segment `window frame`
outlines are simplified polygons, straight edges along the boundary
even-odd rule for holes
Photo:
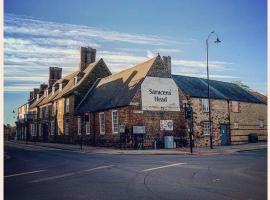
[[[69,98],[66,98],[65,103],[65,109],[66,113],[69,113],[70,111],[69,107],[70,109],[70,103]]]
[[[259,120],[259,128],[264,128],[264,120]]]
[[[207,98],[203,98],[201,99],[202,107],[202,111],[208,113],[209,111],[209,99]],[[208,109],[205,109],[206,108]]]
[[[118,134],[119,132],[119,122],[118,111],[116,110],[112,110],[112,133],[114,134]],[[117,118],[117,123],[114,123],[114,113],[118,114],[115,116],[117,116],[116,120]],[[115,131],[115,129],[116,127],[117,131]]]
[[[204,121],[203,124],[203,136],[210,136],[211,130],[211,122],[209,121]],[[206,133],[205,123],[206,124],[208,124],[208,133]]]
[[[231,112],[235,113],[239,113],[240,111],[239,107],[240,105],[238,101],[231,101]],[[236,112],[235,107],[237,104],[237,110]]]
[[[99,124],[100,132],[99,130],[100,134],[101,135],[105,135],[105,113],[104,112],[100,112],[99,115]],[[103,114],[103,124],[101,122],[101,117]],[[103,129],[102,127],[103,126]]]

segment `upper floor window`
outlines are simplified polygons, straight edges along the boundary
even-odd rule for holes
[[[239,102],[235,101],[232,101],[232,112],[239,112]]]
[[[118,133],[118,111],[116,110],[114,111],[112,111],[112,129],[113,133]]]
[[[63,90],[62,89],[62,83],[60,83],[59,86],[59,91]]]
[[[239,123],[237,122],[234,123],[234,128],[237,129],[239,129]]]
[[[202,99],[202,108],[203,112],[209,112],[209,106],[208,99]]]
[[[69,109],[70,105],[69,102],[69,98],[67,98],[65,102],[66,102],[65,107],[66,113],[69,113]]]
[[[264,127],[264,121],[263,120],[259,120],[259,127],[262,128]]]
[[[100,130],[100,134],[105,134],[105,117],[104,112],[100,113],[99,114],[99,118]]]

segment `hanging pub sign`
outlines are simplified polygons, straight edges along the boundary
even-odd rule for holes
[[[173,130],[173,120],[160,120],[160,130],[174,131]]]
[[[142,110],[161,111],[180,111],[179,100],[178,88],[173,79],[169,78],[150,77],[146,77],[141,86],[142,106]]]

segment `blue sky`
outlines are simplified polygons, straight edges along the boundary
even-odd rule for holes
[[[4,0],[4,90],[4,104],[5,124],[14,122],[12,111],[26,101],[30,90],[48,79],[48,66],[55,66],[63,67],[63,75],[75,70],[78,66],[79,60],[79,46],[91,46],[97,49],[97,57],[102,57],[112,72],[116,72],[155,56],[158,52],[162,55],[170,55],[172,59],[172,73],[202,77],[206,77],[205,50],[205,41],[209,33],[213,30],[217,32],[222,42],[218,45],[213,43],[215,38],[211,38],[209,51],[210,69],[210,78],[225,81],[239,80],[262,93],[266,93],[267,77],[267,11],[266,0],[166,0],[135,0],[131,1],[123,0],[108,1],[104,0],[23,0]]]

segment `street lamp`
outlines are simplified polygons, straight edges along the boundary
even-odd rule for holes
[[[208,111],[209,115],[209,120],[210,136],[210,148],[213,149],[212,129],[211,116],[211,112],[210,95],[210,90],[209,79],[209,75],[208,58],[208,50],[209,46],[208,41],[212,35],[215,35],[216,37],[216,41],[215,39],[214,43],[219,43],[221,42],[217,35],[213,30],[208,36],[206,40],[206,50],[207,66],[207,77],[208,93],[208,103],[209,113]]]

